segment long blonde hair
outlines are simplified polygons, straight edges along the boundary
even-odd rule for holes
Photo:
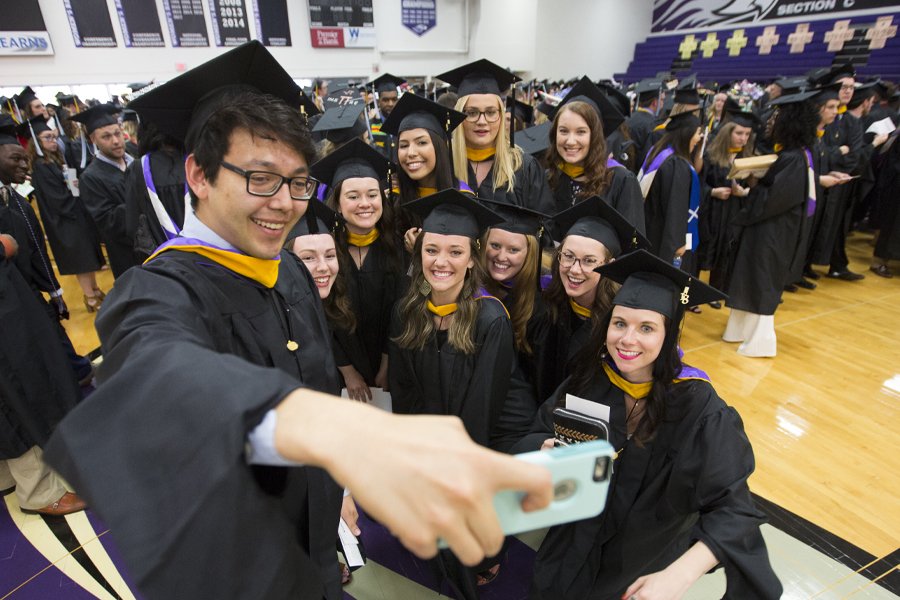
[[[730,157],[731,137],[734,130],[738,125],[734,121],[730,121],[722,125],[715,138],[711,141],[707,147],[707,153],[711,162],[721,167],[730,167]],[[744,146],[741,152],[734,156],[736,158],[742,158],[754,155],[753,150],[755,143],[755,134],[751,132],[747,142]]]
[[[421,293],[420,289],[425,279],[422,264],[423,235],[419,235],[413,250],[413,259],[411,263],[411,281],[406,293],[399,301],[399,312],[401,320],[404,324],[402,332],[393,340],[402,348],[416,351],[423,349],[435,331],[434,320],[426,305],[430,295]],[[465,354],[474,354],[476,350],[475,337],[475,328],[478,312],[478,307],[475,295],[484,279],[481,263],[478,259],[477,240],[470,240],[470,250],[474,265],[472,269],[468,270],[460,293],[456,301],[457,307],[449,326],[448,339],[451,346]]]
[[[510,147],[505,125],[505,107],[500,98],[496,96],[498,108],[500,112],[500,125],[498,134],[495,140],[495,151],[493,167],[493,189],[500,189],[504,187],[510,192],[514,192],[514,174],[523,164],[522,150],[518,147]],[[468,181],[468,162],[464,130],[464,125],[455,129],[453,133],[453,164],[456,177],[462,181]],[[464,96],[459,98],[455,106],[456,111],[464,112],[469,96]]]

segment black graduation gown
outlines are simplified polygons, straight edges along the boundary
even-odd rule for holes
[[[808,204],[807,175],[807,159],[802,149],[784,150],[764,177],[741,202],[741,208],[734,221],[736,239],[732,240],[733,253],[727,290],[729,307],[760,315],[774,315],[785,285],[791,282],[791,266],[804,254],[805,246],[802,234]]]
[[[710,270],[710,285],[721,290],[727,280],[729,230],[729,225],[741,206],[737,197],[722,200],[712,197],[712,189],[720,187],[731,187],[731,181],[726,177],[731,168],[714,164],[707,155],[704,159],[704,165],[701,175],[702,190],[700,208],[700,240],[697,250],[699,269]]]
[[[606,509],[597,517],[551,528],[540,547],[535,564],[531,600],[619,600],[628,586],[640,577],[666,568],[696,541],[702,541],[725,568],[727,588],[724,598],[746,600],[777,600],[783,588],[772,570],[760,528],[765,518],[753,503],[746,480],[756,467],[751,446],[744,432],[740,415],[719,398],[709,381],[691,379],[672,386],[666,400],[666,418],[651,441],[641,447],[625,438],[625,402],[623,392],[611,384],[601,369],[581,397],[610,406],[610,444],[622,451],[614,466]],[[525,439],[517,450],[537,449],[542,441],[552,436],[552,411],[559,399],[555,396],[541,407],[534,434]]]
[[[436,331],[421,350],[402,349],[391,340],[389,366],[390,388],[394,412],[400,414],[423,414],[454,415],[460,417],[470,437],[482,446],[488,446],[495,426],[503,409],[515,363],[515,354],[512,330],[504,307],[496,298],[486,297],[478,300],[478,314],[474,331],[476,350],[473,354],[463,354],[450,345],[447,331]],[[399,311],[395,311],[392,326],[392,338],[400,334],[403,327]]]
[[[663,260],[670,262],[674,259],[676,250],[685,245],[687,230],[687,222],[692,178],[691,167],[686,160],[673,154],[665,160],[657,171],[647,196],[645,205],[646,235],[652,246],[653,252]],[[696,249],[697,240],[693,240]]]
[[[611,168],[612,174],[609,187],[602,195],[608,204],[617,211],[630,223],[643,234],[645,227],[644,201],[637,178],[625,168],[616,166]],[[557,187],[553,191],[555,205],[554,214],[572,207],[578,202],[578,194],[581,189],[579,182],[575,181],[564,173],[560,173]]]
[[[120,278],[105,302],[96,323],[104,354],[98,389],[62,422],[47,447],[46,460],[73,484],[108,525],[144,598],[231,598],[314,599],[342,597],[334,544],[342,490],[320,469],[249,466],[246,461],[246,436],[289,392],[303,386],[335,394],[340,388],[331,353],[328,329],[316,289],[307,270],[283,253],[278,281],[272,291],[195,254],[171,250]],[[287,329],[300,347],[294,354],[286,349]]]
[[[883,155],[884,161],[879,174],[876,188],[879,200],[877,207],[877,221],[879,228],[879,233],[873,255],[883,260],[900,259],[900,203],[897,196],[900,185],[900,142],[895,138],[887,152]]]
[[[128,269],[138,263],[133,250],[133,241],[128,235],[126,227],[126,196],[125,173],[117,167],[99,159],[94,159],[80,176],[79,183],[82,200],[97,226],[102,240],[105,245],[114,277],[118,278]]]
[[[79,178],[85,169],[94,158],[93,148],[93,144],[88,141],[85,142],[84,153],[82,150],[82,144],[81,137],[66,143],[64,151],[65,162],[75,168]],[[86,154],[85,167],[81,168],[81,164],[84,154]]]
[[[550,397],[564,379],[570,375],[573,360],[588,340],[590,332],[590,320],[579,317],[568,306],[561,310],[557,322],[552,321],[549,312],[544,310],[539,314],[535,314],[529,325],[527,336],[533,351],[531,362],[532,384],[537,402],[542,403]]]
[[[0,337],[3,341],[0,345],[0,460],[18,458],[34,446],[43,447],[56,425],[75,405],[79,397],[78,386],[56,332],[58,325],[47,313],[46,304],[38,300],[13,261],[6,260],[4,249],[0,245]],[[26,244],[20,241],[20,248]]]
[[[149,257],[159,245],[166,241],[166,237],[151,204],[141,161],[136,159],[126,170],[126,233],[133,242],[134,251],[142,261]],[[180,154],[160,150],[150,153],[150,165],[153,182],[161,204],[172,220],[179,228],[183,227],[185,212],[185,182],[184,159]]]
[[[535,158],[529,154],[522,152],[522,164],[519,169],[514,172],[514,192],[509,192],[506,186],[494,190],[493,183],[493,164],[483,180],[481,186],[477,186],[475,174],[470,163],[467,167],[468,172],[467,183],[478,198],[484,198],[507,204],[523,207],[546,214],[553,214],[553,202],[543,169]]]
[[[65,275],[94,272],[100,269],[104,262],[97,229],[81,199],[72,195],[65,181],[62,170],[55,162],[36,161],[33,167],[32,180],[46,235],[54,256],[59,273]]]
[[[830,265],[832,257],[832,253],[839,238],[839,231],[848,225],[852,187],[848,183],[827,189],[823,194],[824,203],[822,209],[821,221],[813,241],[811,263],[819,265]],[[848,113],[843,113],[831,124],[826,127],[822,141],[827,159],[828,170],[851,174],[855,170],[860,158],[863,140],[863,134],[859,119]],[[842,145],[848,146],[850,150],[846,155],[842,155],[839,149]]]
[[[651,113],[638,109],[633,112],[631,116],[626,119],[625,123],[629,130],[630,135],[635,145],[635,173],[640,170],[641,166],[649,151],[651,146],[650,139],[650,135],[657,123],[657,117]]]
[[[406,281],[405,274],[396,272],[391,262],[388,248],[380,237],[370,245],[361,269],[348,255],[346,262],[348,274],[345,278],[348,296],[357,321],[356,331],[352,333],[339,329],[334,331],[335,345],[335,360],[339,366],[353,365],[369,386],[373,386],[382,360],[382,354],[387,354],[392,311]],[[351,245],[350,253],[357,252]]]
[[[36,214],[28,201],[11,189],[12,194],[6,207],[0,202],[0,233],[6,233],[15,238],[19,246],[18,251],[13,260],[21,275],[42,303],[46,303],[41,292],[51,293],[57,290],[61,287],[52,269],[46,246],[44,233]],[[49,314],[56,314],[51,308]]]

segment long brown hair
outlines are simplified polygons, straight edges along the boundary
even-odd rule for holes
[[[526,243],[526,258],[519,273],[513,278],[512,287],[515,291],[512,306],[503,301],[509,312],[517,350],[530,355],[533,351],[526,337],[527,325],[533,314],[535,299],[537,295],[541,253],[537,238],[532,235],[525,235]],[[489,294],[499,297],[505,292],[504,286],[487,275],[484,286]],[[482,238],[481,264],[487,272],[487,255],[486,250],[490,233],[489,228]]]
[[[394,340],[401,348],[413,350],[422,350],[435,331],[433,315],[426,306],[429,296],[420,292],[420,288],[425,280],[421,258],[424,235],[419,235],[413,250],[413,259],[411,265],[411,282],[406,293],[399,301],[399,312],[401,320],[404,324],[402,332]],[[448,332],[448,338],[452,347],[466,354],[474,354],[476,347],[474,338],[478,309],[475,296],[486,277],[478,257],[477,239],[470,241],[470,252],[474,265],[472,269],[468,270],[460,293],[456,301],[457,309],[452,318]]]
[[[556,324],[566,311],[570,311],[569,299],[559,273],[559,253],[557,252],[554,256],[551,266],[551,280],[543,295],[551,321]],[[598,283],[594,301],[592,306],[588,307],[592,313],[591,317],[592,327],[597,325],[599,321],[611,310],[613,299],[619,288],[618,284],[606,277],[602,277]],[[607,263],[613,258],[608,249],[603,246],[606,253],[605,259]],[[563,247],[565,241],[564,239],[559,248]]]
[[[556,114],[549,134],[550,138],[550,144],[546,154],[548,166],[548,180],[551,189],[555,189],[559,186],[562,172],[557,165],[564,160],[559,154],[556,145],[557,130],[560,117],[565,111],[571,111],[585,120],[590,130],[590,143],[587,156],[584,161],[584,174],[585,180],[581,184],[580,199],[603,194],[609,187],[613,173],[607,166],[608,150],[601,120],[595,109],[589,104],[576,100],[563,105]]]
[[[383,189],[382,183],[378,182],[379,192],[382,203],[382,215],[376,226],[379,232],[379,238],[387,248],[391,270],[397,273],[402,273],[404,269],[403,265],[401,237],[398,232],[397,220],[394,203],[388,201]],[[336,245],[339,257],[348,265],[351,260],[349,253],[349,246],[346,233],[342,232],[336,235]],[[340,197],[343,181],[329,189],[326,205],[340,215]]]
[[[338,266],[338,272],[328,296],[322,301],[326,319],[332,327],[351,333],[355,332],[357,324],[356,317],[353,311],[347,290],[346,277],[346,263],[338,250],[337,254]],[[296,259],[304,269],[308,269],[304,263],[294,252],[293,248],[297,237],[285,241],[285,247]]]
[[[55,164],[63,169],[66,165],[64,157],[58,144],[56,152],[51,153],[41,148],[44,156],[38,156],[35,139],[28,139],[28,144],[26,149],[29,162],[29,170],[33,171],[35,165],[38,161],[42,162]]]
[[[727,168],[731,166],[730,161],[730,157],[732,153],[728,151],[731,146],[731,137],[734,129],[739,125],[731,120],[723,125],[712,141],[707,145],[707,153],[710,161],[718,166]],[[741,151],[735,155],[735,158],[741,158],[753,155],[753,149],[755,145],[755,134],[751,132],[747,142]]]

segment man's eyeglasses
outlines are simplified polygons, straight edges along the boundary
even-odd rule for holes
[[[245,170],[224,161],[220,161],[221,166],[245,178],[247,185],[246,189],[248,193],[255,196],[268,197],[274,196],[284,184],[288,185],[291,198],[298,201],[308,200],[315,194],[319,181],[309,176],[287,177],[267,171]]]
[[[477,122],[482,115],[483,115],[487,123],[492,123],[498,121],[501,113],[497,108],[489,108],[485,111],[481,111],[473,108],[465,109],[464,113],[468,122]]]

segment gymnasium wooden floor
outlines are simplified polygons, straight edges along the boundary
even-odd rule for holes
[[[775,317],[778,340],[778,357],[771,359],[751,359],[736,354],[736,345],[720,340],[729,312],[703,307],[702,315],[689,314],[682,341],[686,361],[708,372],[721,396],[740,411],[756,454],[757,470],[751,479],[751,488],[771,514],[782,514],[772,520],[779,530],[794,528],[790,535],[820,540],[805,543],[821,551],[824,545],[838,561],[836,554],[857,554],[849,572],[868,569],[867,580],[897,581],[900,555],[900,441],[897,424],[900,391],[900,264],[892,265],[898,277],[883,279],[867,271],[871,254],[871,235],[856,233],[847,241],[852,270],[867,274],[861,282],[820,279],[816,290],[787,294]],[[78,351],[85,354],[100,345],[93,327],[94,315],[86,313],[75,277],[61,278],[72,317],[65,325]],[[103,290],[113,285],[109,270],[98,276]],[[790,595],[784,597],[840,597],[826,592]],[[358,582],[348,591],[362,598]],[[374,578],[378,565],[369,570]]]

